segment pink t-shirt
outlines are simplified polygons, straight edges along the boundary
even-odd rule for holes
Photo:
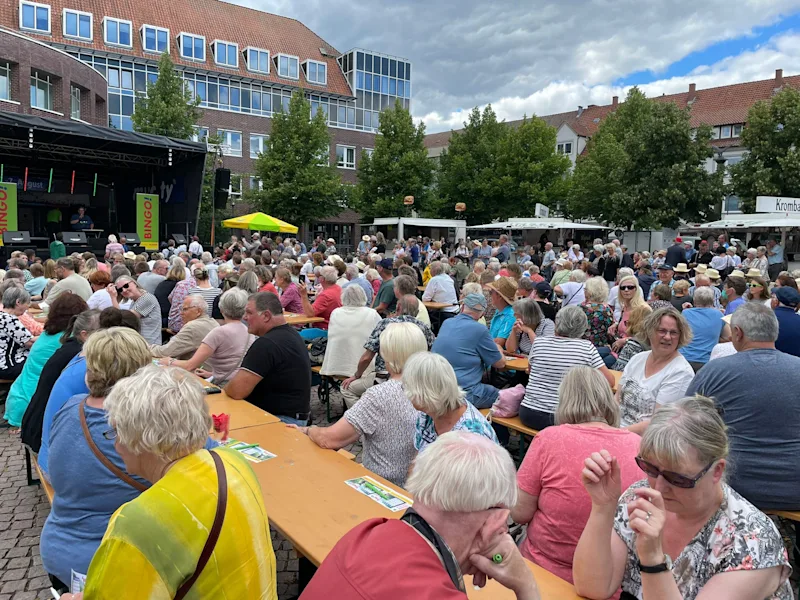
[[[619,460],[621,471],[621,489],[625,490],[633,483],[642,479],[643,474],[635,463],[641,437],[627,430],[587,426],[561,425],[543,429],[534,439],[517,474],[517,481],[520,489],[538,498],[538,507],[528,528],[527,535],[521,549],[523,556],[563,579],[572,582],[572,563],[575,549],[591,512],[591,500],[581,482],[581,473],[585,459],[594,452],[605,449]]]
[[[327,330],[329,325],[330,316],[333,310],[342,306],[341,299],[341,288],[337,285],[332,285],[318,294],[313,304],[313,308],[315,316],[324,318],[326,321],[319,323],[314,323],[313,326],[320,329]]]
[[[290,283],[285,290],[283,290],[280,296],[281,305],[285,311],[295,313],[303,314],[303,304],[296,283]]]

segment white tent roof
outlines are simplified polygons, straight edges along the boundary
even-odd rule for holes
[[[511,219],[507,221],[478,225],[467,226],[467,229],[500,229],[504,230],[513,229],[523,230],[536,229],[548,230],[555,229],[567,229],[586,230],[609,229],[611,228],[596,224],[578,223],[563,220],[540,218],[531,218],[529,219]]]
[[[398,226],[401,222],[406,225],[421,227],[444,227],[457,229],[465,226],[466,221],[462,220],[435,219],[399,217],[388,217],[384,218],[375,218],[372,224],[374,226]]]
[[[713,229],[740,229],[763,228],[789,228],[800,227],[800,216],[792,216],[776,214],[745,214],[738,216],[730,216],[720,220],[697,225],[686,225],[684,229],[702,230]]]

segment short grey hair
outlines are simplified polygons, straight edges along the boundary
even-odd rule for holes
[[[729,443],[726,426],[714,403],[713,399],[698,395],[693,397],[687,397],[675,403],[662,406],[653,414],[649,425],[642,436],[639,453],[644,458],[658,463],[661,468],[673,470],[680,472],[690,450],[694,448],[699,462],[705,465],[729,457]]]
[[[338,272],[336,268],[332,266],[322,266],[320,273],[320,277],[328,283],[335,283],[338,278]]]
[[[517,300],[513,305],[513,313],[527,326],[535,330],[545,318],[537,300],[529,298]]]
[[[476,512],[496,507],[512,508],[517,502],[518,494],[515,465],[507,451],[487,438],[474,433],[463,431],[452,431],[443,434],[433,443],[425,447],[415,460],[413,470],[407,481],[406,487],[417,503],[445,512],[462,513]]]
[[[185,297],[184,301],[188,300],[191,307],[202,309],[204,312],[207,311],[208,305],[203,296],[198,294],[193,294]]]
[[[595,252],[600,252],[601,254],[604,250],[604,246],[600,244],[596,244],[592,247]]]
[[[620,416],[620,408],[604,376],[596,369],[586,366],[575,366],[567,371],[562,379],[558,389],[558,405],[555,417],[555,424],[580,424],[595,421],[602,421],[615,428],[619,428]]]
[[[30,293],[21,286],[13,285],[6,289],[2,296],[2,303],[5,308],[14,308],[17,304],[26,305],[30,303],[31,299]]]
[[[473,270],[474,272],[479,273],[485,270],[486,266],[484,262],[480,260],[477,260],[473,265]]]
[[[739,328],[748,340],[756,342],[774,342],[778,339],[779,328],[777,319],[773,310],[760,302],[748,302],[743,304],[733,313],[730,323],[731,328]]]
[[[457,409],[466,403],[465,394],[459,387],[455,373],[449,362],[441,355],[429,352],[419,352],[411,357],[406,363],[402,380],[405,393],[416,409],[427,414],[435,419]]]
[[[249,293],[256,293],[259,288],[259,282],[257,274],[253,271],[245,271],[238,276],[237,287]]]
[[[212,422],[205,400],[203,388],[194,377],[179,368],[150,365],[141,368],[134,374],[117,382],[103,403],[109,424],[116,429],[118,442],[135,454],[150,453],[162,459],[175,461],[204,448]]]
[[[414,295],[405,295],[397,300],[397,305],[396,310],[397,314],[407,315],[416,318],[419,313],[419,301]]]
[[[587,281],[586,273],[579,269],[576,269],[571,272],[569,277],[569,281],[572,282],[582,283]]]
[[[228,290],[222,294],[218,305],[220,310],[224,317],[235,320],[240,320],[244,317],[245,311],[249,296],[248,292],[241,288],[236,287]]]
[[[628,267],[623,267],[618,269],[616,281],[620,282],[624,277],[630,276],[634,276],[634,270]]]
[[[540,269],[538,265],[533,264],[528,270],[531,275],[540,273]]]
[[[207,251],[204,251],[201,255],[201,260],[204,264],[208,264],[212,262],[213,258],[211,253]]]
[[[416,324],[407,322],[391,323],[381,334],[379,339],[380,349],[380,354],[383,359],[388,370],[394,374],[402,374],[407,361],[414,353],[427,351],[427,342],[422,331]]]
[[[443,273],[443,263],[440,261],[434,261],[429,265],[429,270],[432,277],[434,277]]]
[[[132,283],[138,290],[144,290],[138,283],[135,278],[130,275],[122,275],[114,280],[114,285],[117,287],[124,283]]]
[[[352,264],[348,264],[346,268],[346,274],[350,279],[354,279],[358,277],[359,275],[359,271],[357,266]]]
[[[461,293],[462,298],[466,297],[468,294],[473,293],[482,294],[482,288],[480,283],[474,282],[469,283],[465,283],[462,288]]]
[[[362,288],[359,285],[353,284],[344,288],[341,293],[341,305],[347,307],[365,307],[367,302],[366,294]]]
[[[713,289],[710,287],[697,287],[693,297],[694,305],[699,308],[706,307],[711,307],[714,305],[715,295]]]
[[[585,282],[584,293],[586,301],[598,304],[604,304],[607,302],[609,292],[608,285],[604,279],[600,277],[592,277]]]
[[[555,330],[556,334],[562,337],[573,338],[582,338],[588,328],[588,320],[586,314],[581,307],[572,305],[563,308],[556,314],[555,323]]]

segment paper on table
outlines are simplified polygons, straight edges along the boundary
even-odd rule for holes
[[[241,453],[249,460],[257,463],[265,461],[276,457],[276,455],[258,446],[251,446],[250,444],[230,438],[224,445],[224,446]]]
[[[349,486],[394,512],[402,511],[412,506],[413,501],[399,494],[390,488],[386,487],[370,477],[358,477],[344,482]]]

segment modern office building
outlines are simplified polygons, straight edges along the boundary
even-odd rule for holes
[[[184,0],[176,3],[94,0],[10,1],[0,9],[0,25],[59,50],[94,68],[107,82],[107,113],[109,126],[125,130],[133,129],[131,119],[138,96],[145,93],[147,82],[156,80],[159,55],[168,51],[188,89],[199,98],[203,114],[199,122],[197,140],[213,133],[223,139],[223,164],[232,170],[231,199],[236,205],[243,190],[260,184],[253,176],[253,159],[264,149],[271,130],[271,115],[287,106],[291,94],[301,87],[311,102],[313,112],[325,112],[331,136],[330,159],[347,183],[355,183],[357,165],[363,153],[372,151],[381,111],[398,99],[408,108],[411,101],[411,64],[404,59],[358,48],[342,53],[298,21],[217,0]],[[29,66],[17,56],[0,52],[0,111],[19,103],[17,111],[35,113],[35,109],[66,114],[66,99],[59,65],[38,64]],[[306,224],[306,237],[318,234],[335,238],[340,245],[349,246],[359,237],[359,215],[349,210],[322,223]],[[31,77],[31,102],[22,102],[29,89],[21,83]],[[94,109],[92,119],[104,110]]]

